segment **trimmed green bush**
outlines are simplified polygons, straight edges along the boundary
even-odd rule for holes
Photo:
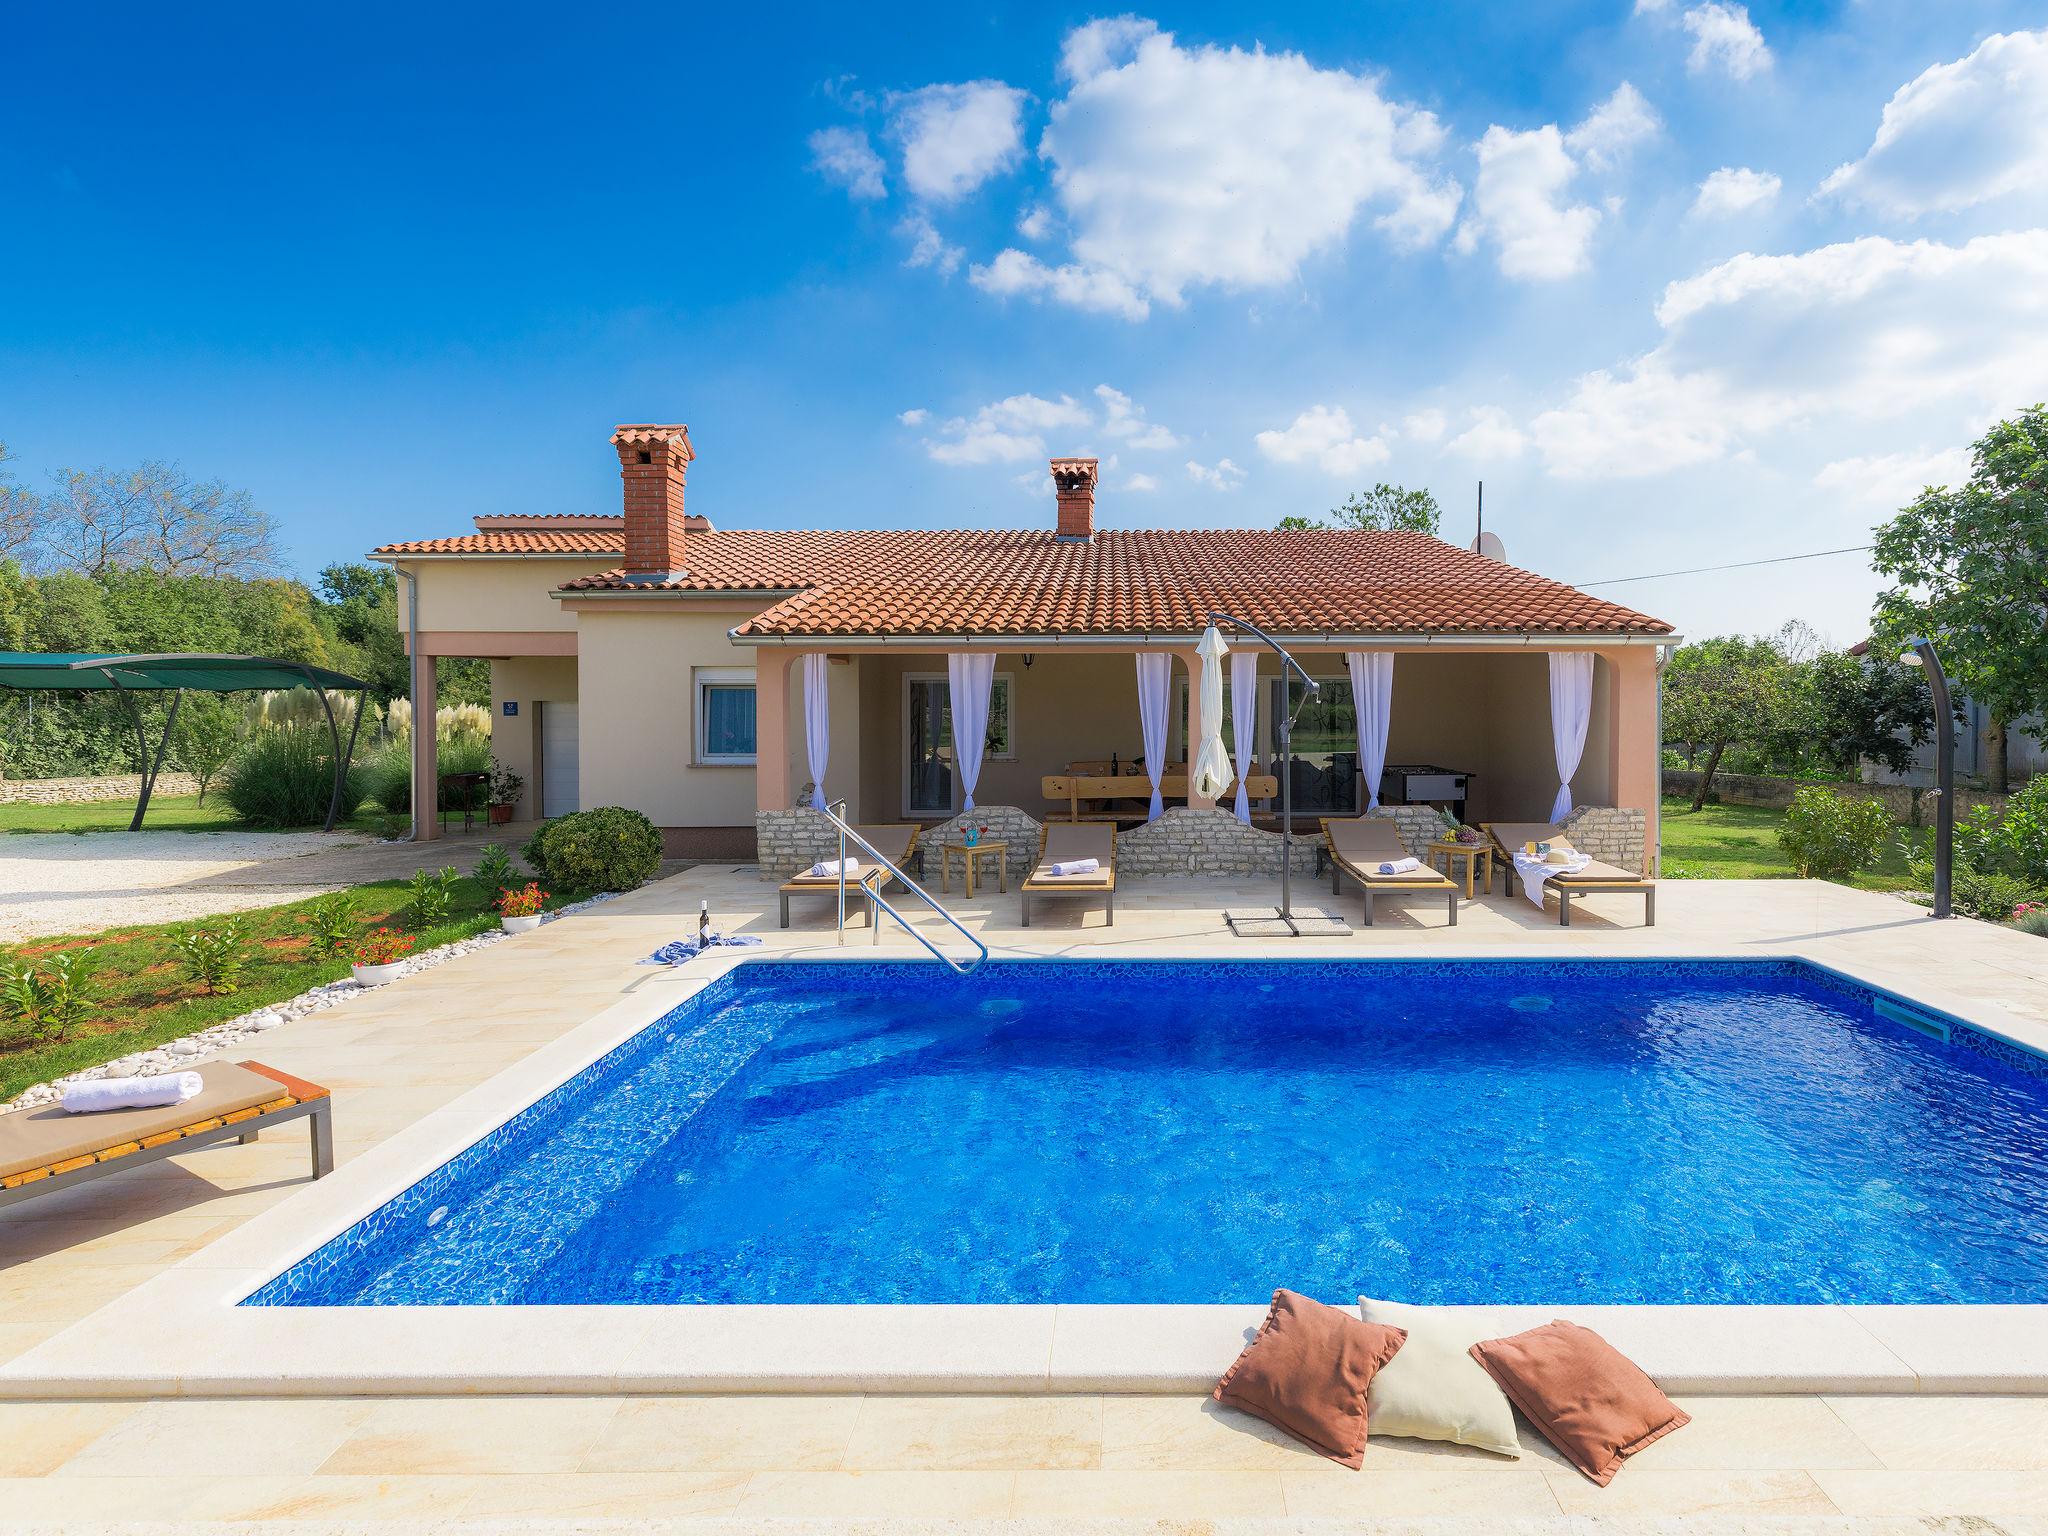
[[[224,772],[221,794],[239,817],[254,826],[273,828],[320,827],[327,816],[333,785],[333,757],[325,729],[284,728],[261,732],[253,738]],[[353,766],[345,777],[339,817],[352,816],[364,796],[364,774]]]
[[[2037,888],[2048,888],[2048,773],[2037,776],[2011,796],[2001,811],[1984,805],[1957,823],[1955,830],[1957,857],[1980,869],[2013,875]]]
[[[1954,910],[1968,916],[1999,923],[2005,923],[2019,906],[2041,899],[2042,893],[2038,887],[2018,877],[1998,871],[1982,870],[1959,856],[1952,867],[1951,900]],[[1917,858],[1909,862],[1909,869],[1917,882],[1932,891],[1934,880],[1932,860]]]
[[[1895,833],[1893,820],[1880,802],[1870,799],[1844,796],[1815,785],[1797,790],[1778,834],[1779,843],[1793,861],[1801,878],[1844,879],[1874,865]]]
[[[573,812],[543,823],[521,850],[527,863],[557,889],[597,891],[628,891],[643,884],[658,872],[662,854],[661,836],[652,823],[639,812],[615,806]]]

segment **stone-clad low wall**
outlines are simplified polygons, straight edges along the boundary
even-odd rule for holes
[[[1282,843],[1279,834],[1240,824],[1228,810],[1171,806],[1156,820],[1130,828],[1119,835],[1117,842],[1117,867],[1120,875],[1279,874]],[[1316,838],[1300,838],[1294,846],[1294,871],[1305,874],[1313,872]]]
[[[133,801],[140,792],[140,776],[121,775],[22,780],[0,779],[0,804],[29,804],[52,805],[125,800]],[[159,775],[152,796],[183,796],[198,794],[198,781],[189,774],[165,771]]]
[[[1567,817],[1562,826],[1571,843],[1581,851],[1600,861],[1637,873],[1643,872],[1647,823],[1646,813],[1639,809],[1608,807],[1577,807]]]
[[[1778,809],[1787,808],[1800,788],[1821,787],[1846,798],[1874,800],[1884,805],[1895,821],[1912,826],[1932,825],[1938,797],[1933,789],[1888,783],[1816,782],[1777,777],[1716,772],[1710,793],[1722,803]],[[1663,794],[1689,800],[1696,793],[1701,775],[1698,771],[1666,768],[1662,773]],[[1956,813],[1959,818],[1983,805],[2002,812],[2009,797],[1986,791],[1961,788],[1956,791]]]

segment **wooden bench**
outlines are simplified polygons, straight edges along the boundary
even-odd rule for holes
[[[1073,822],[1096,820],[1139,823],[1149,819],[1150,781],[1144,774],[1088,775],[1070,773],[1043,777],[1042,794],[1046,800],[1067,802],[1067,815],[1053,818]],[[1189,777],[1184,771],[1163,774],[1159,790],[1164,802],[1185,802],[1189,791]],[[1280,793],[1276,775],[1254,774],[1246,776],[1247,797],[1257,800],[1271,799]],[[1094,803],[1129,801],[1143,802],[1144,810],[1083,812],[1083,801]],[[1219,803],[1234,797],[1236,786],[1234,779],[1219,798]]]
[[[196,1068],[204,1086],[200,1094],[177,1105],[73,1114],[55,1104],[0,1116],[0,1207],[128,1168],[220,1144],[254,1142],[262,1129],[298,1119],[309,1120],[312,1177],[317,1180],[333,1170],[331,1100],[328,1090],[257,1062],[247,1061],[238,1064],[210,1063]]]

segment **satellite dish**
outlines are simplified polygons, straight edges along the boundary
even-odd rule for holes
[[[1504,545],[1498,536],[1490,532],[1481,532],[1475,538],[1469,547],[1473,553],[1490,560],[1505,563]]]

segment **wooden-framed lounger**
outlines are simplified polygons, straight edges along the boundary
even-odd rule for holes
[[[1410,858],[1395,821],[1369,815],[1342,819],[1320,818],[1330,859],[1333,895],[1341,895],[1341,879],[1348,876],[1363,889],[1363,925],[1372,926],[1375,921],[1375,897],[1391,894],[1443,894],[1447,897],[1448,925],[1457,925],[1460,885],[1426,863],[1416,869],[1392,874],[1380,874],[1377,865]]]
[[[1037,863],[1020,886],[1022,926],[1030,926],[1033,895],[1065,894],[1100,896],[1105,907],[1108,926],[1114,926],[1116,824],[1106,821],[1048,822],[1042,829]],[[1053,864],[1095,858],[1100,867],[1092,873],[1062,876],[1052,873]]]
[[[177,1105],[73,1114],[55,1104],[0,1116],[0,1207],[128,1168],[220,1144],[254,1142],[262,1129],[300,1119],[309,1120],[312,1178],[322,1178],[334,1167],[329,1091],[257,1062],[214,1062],[196,1068],[204,1084],[200,1094]]]
[[[920,830],[916,824],[885,824],[856,826],[858,833],[890,858],[899,867],[905,866],[915,850]],[[846,882],[849,896],[856,896],[870,926],[876,918],[867,896],[882,889],[894,876],[858,845],[848,842],[848,856],[861,866],[855,878]],[[804,872],[783,883],[779,888],[781,929],[790,927],[790,900],[793,895],[821,894],[836,895],[841,883],[838,876],[813,876]]]
[[[1645,926],[1655,926],[1656,879],[1595,860],[1574,874],[1550,876],[1543,884],[1558,894],[1560,926],[1569,926],[1572,896],[1600,893],[1643,895],[1645,902]],[[1505,894],[1512,898],[1517,874],[1512,855],[1531,842],[1548,842],[1573,848],[1567,835],[1555,825],[1540,823],[1485,823],[1481,829],[1491,838],[1504,874]]]

